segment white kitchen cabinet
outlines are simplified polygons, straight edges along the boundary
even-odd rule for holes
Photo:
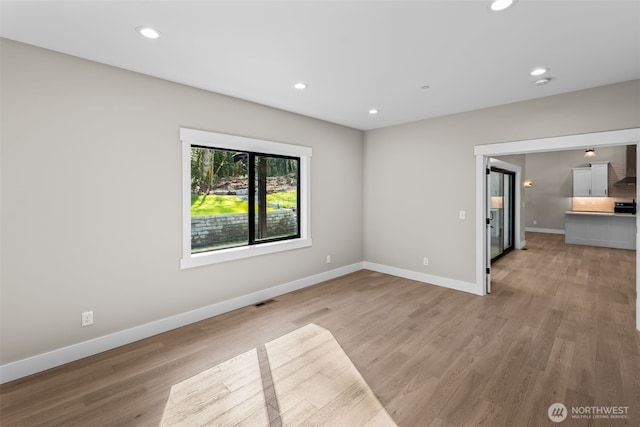
[[[573,197],[587,197],[591,195],[592,176],[592,172],[590,167],[583,168],[573,168]]]
[[[592,162],[590,167],[573,168],[573,197],[608,197],[608,161],[603,161],[601,162]]]
[[[609,162],[604,161],[600,162],[591,162],[591,195],[595,197],[604,197],[608,196],[608,168]]]
[[[567,212],[565,219],[565,243],[625,249],[636,249],[636,216],[629,214],[601,213],[589,212],[573,212]]]

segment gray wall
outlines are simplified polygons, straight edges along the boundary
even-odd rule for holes
[[[2,156],[1,161],[1,360],[3,364],[313,275],[363,260],[362,212],[363,134],[359,131],[6,40],[1,41]],[[311,197],[313,247],[181,271],[181,149],[178,130],[181,126],[313,147]],[[95,325],[81,329],[80,312],[94,309]],[[327,254],[332,255],[332,265],[324,262]]]
[[[372,131],[365,133],[364,223],[365,261],[468,282],[475,282],[475,227],[475,168],[474,145],[487,144],[628,128],[640,127],[640,81],[636,80],[602,87],[427,120]],[[458,210],[466,210],[466,220],[458,220]],[[422,266],[422,257],[430,257],[430,266]]]

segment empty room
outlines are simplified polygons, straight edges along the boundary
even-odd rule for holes
[[[0,426],[556,426],[640,426],[640,308],[637,258],[636,173],[640,140],[640,0],[577,1],[505,0],[444,1],[118,1],[0,1]]]

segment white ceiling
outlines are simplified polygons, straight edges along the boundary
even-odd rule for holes
[[[242,99],[365,130],[640,78],[640,0],[563,1],[520,0],[511,8],[499,13],[488,11],[489,0],[393,1],[155,1],[56,1],[0,1],[0,35],[12,39]],[[536,66],[550,67],[551,83],[536,87],[529,72]],[[139,26],[153,26],[162,34],[158,40],[143,39],[134,29]],[[310,85],[304,92],[292,87],[298,80]],[[367,114],[372,107],[381,110],[377,116]]]

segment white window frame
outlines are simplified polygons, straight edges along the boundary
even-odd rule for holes
[[[310,229],[310,166],[312,154],[312,149],[308,147],[211,132],[185,128],[180,128],[180,137],[182,148],[182,219],[183,238],[182,247],[183,254],[180,264],[181,269],[189,268],[236,260],[267,254],[308,247],[312,245]],[[298,185],[300,197],[300,237],[298,238],[216,250],[191,254],[191,169],[190,162],[192,145],[240,151],[248,151],[266,154],[296,157],[300,158],[299,167],[300,179]]]

